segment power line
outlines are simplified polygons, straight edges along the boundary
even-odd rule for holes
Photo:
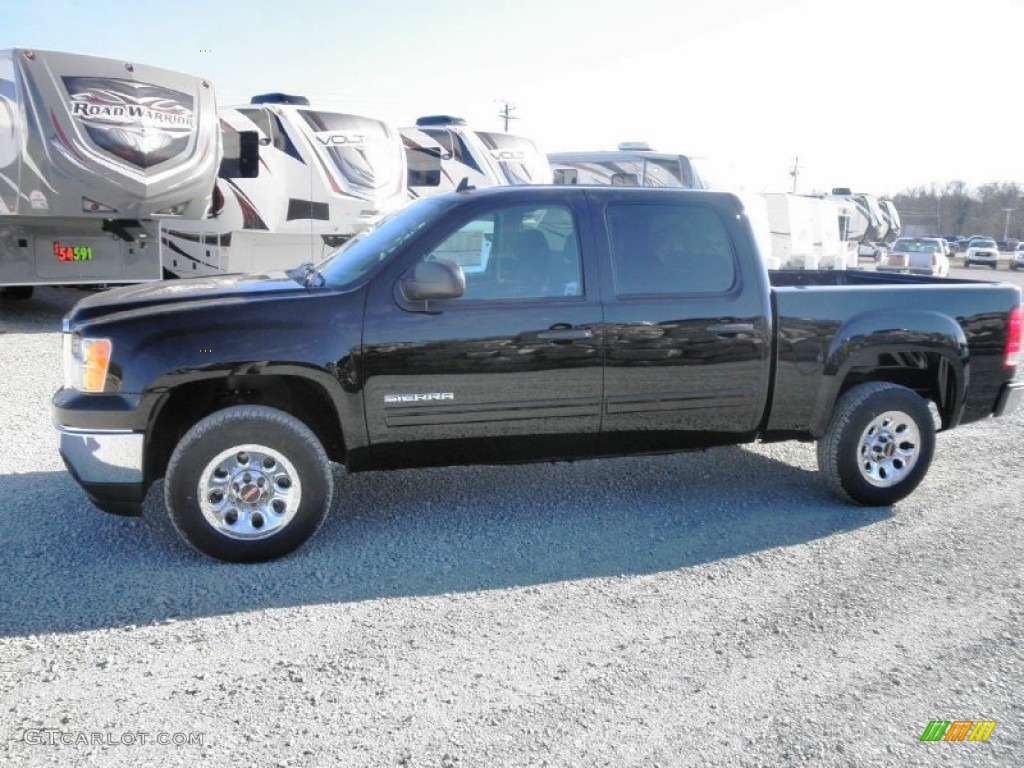
[[[504,120],[504,131],[507,132],[510,120],[519,119],[519,118],[511,114],[517,107],[506,100],[502,100],[503,106],[498,116]]]

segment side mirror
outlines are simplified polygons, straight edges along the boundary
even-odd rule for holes
[[[465,276],[460,266],[449,260],[421,261],[400,279],[401,292],[407,301],[423,301],[423,302],[461,297],[465,292]]]

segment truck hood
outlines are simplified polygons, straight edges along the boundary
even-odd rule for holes
[[[231,274],[183,279],[167,280],[121,287],[97,293],[78,302],[70,315],[73,321],[83,321],[114,312],[122,312],[195,302],[204,302],[270,294],[305,293],[308,289],[282,270],[257,274]]]

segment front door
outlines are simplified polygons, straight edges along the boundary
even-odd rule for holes
[[[586,209],[577,203],[582,197],[553,190],[540,202],[519,203],[484,200],[448,231],[432,239],[421,252],[409,254],[399,268],[410,269],[419,261],[445,259],[460,265],[467,285],[463,297],[416,306],[405,300],[394,271],[377,279],[370,288],[363,352],[367,422],[375,464],[393,464],[465,462],[567,456],[593,449],[600,422],[603,352],[600,324],[602,317],[591,248],[579,246]]]

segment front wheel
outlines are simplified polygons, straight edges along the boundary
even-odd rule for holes
[[[825,434],[818,444],[818,464],[828,483],[837,492],[858,503],[870,506],[890,505],[906,497],[917,487],[927,472],[934,452],[935,429],[931,413],[924,399],[905,387],[885,382],[870,382],[853,387],[839,399]]]
[[[212,557],[231,562],[255,562],[273,559],[292,552],[315,534],[326,517],[334,491],[330,463],[319,440],[307,426],[289,414],[265,406],[247,405],[230,407],[207,416],[191,428],[180,441],[170,459],[165,478],[165,513],[174,529],[192,548]]]

